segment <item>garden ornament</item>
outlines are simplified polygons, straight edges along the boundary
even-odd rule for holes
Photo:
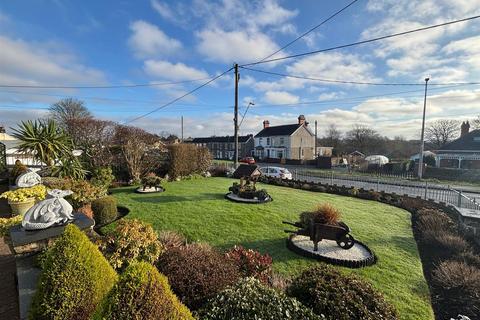
[[[17,177],[16,182],[15,181],[17,187],[23,188],[32,187],[41,183],[41,177],[37,173],[30,169],[28,171],[24,173]]]
[[[63,197],[70,195],[74,192],[67,190],[61,190],[55,189],[47,192],[47,199],[41,201],[28,210],[23,218],[22,225],[25,230],[36,230],[45,229],[54,225],[67,223],[69,221],[75,219],[72,213],[73,209],[72,206]]]

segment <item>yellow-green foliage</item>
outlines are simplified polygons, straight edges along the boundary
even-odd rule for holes
[[[9,218],[0,218],[0,237],[7,236],[9,233],[9,229],[13,226],[22,222],[23,216],[20,215]]]
[[[9,201],[14,202],[22,202],[27,200],[33,198],[37,200],[41,200],[45,199],[47,190],[44,185],[36,185],[36,186],[25,188],[20,188],[15,190],[7,191],[1,194],[0,198],[5,198]]]
[[[64,319],[90,319],[99,303],[113,286],[117,278],[116,273],[98,249],[78,227],[70,224],[66,228],[63,234],[47,252],[42,264],[42,271],[29,315],[32,320],[53,319],[57,320]]]
[[[167,278],[158,272],[156,268],[150,264],[145,262],[137,262],[130,265],[124,272],[114,287],[106,297],[97,310],[93,318],[96,320],[154,320],[160,319],[171,320],[192,320],[194,319],[187,307],[180,303],[176,296],[171,291]]]

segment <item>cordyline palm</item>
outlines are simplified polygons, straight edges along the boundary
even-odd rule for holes
[[[53,167],[57,161],[65,155],[71,152],[72,145],[70,139],[61,128],[59,128],[53,120],[39,121],[22,121],[18,128],[14,130],[13,136],[22,141],[22,142],[19,146],[19,150],[25,152],[31,152],[35,158],[50,167]]]

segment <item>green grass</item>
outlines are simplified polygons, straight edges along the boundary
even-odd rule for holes
[[[295,221],[301,211],[312,209],[317,203],[328,202],[340,209],[343,214],[342,220],[349,225],[355,238],[365,243],[375,252],[379,259],[376,265],[356,270],[341,268],[348,272],[354,272],[371,281],[398,309],[402,319],[433,319],[433,313],[430,305],[428,288],[424,278],[417,248],[411,229],[410,214],[406,211],[376,202],[274,186],[260,186],[267,189],[274,199],[271,203],[258,205],[234,203],[224,199],[224,195],[234,180],[225,178],[209,178],[168,183],[165,184],[166,189],[165,193],[144,195],[133,193],[134,188],[112,189],[120,204],[130,207],[129,218],[138,218],[152,224],[156,230],[174,230],[182,233],[191,240],[205,241],[222,249],[238,244],[271,254],[274,262],[274,270],[287,275],[294,275],[319,262],[296,255],[287,249],[285,243],[286,235],[283,231],[286,226],[281,224],[282,220]]]

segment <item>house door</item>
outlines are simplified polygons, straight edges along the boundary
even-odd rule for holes
[[[267,158],[270,158],[270,149],[267,149]]]

